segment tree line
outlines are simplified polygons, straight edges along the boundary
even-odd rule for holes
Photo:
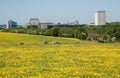
[[[89,40],[101,42],[103,43],[108,42],[119,41],[120,43],[120,23],[118,22],[114,22],[110,23],[106,23],[106,25],[102,26],[85,25],[79,25],[72,27],[74,28],[66,27],[57,27],[57,26],[53,28],[44,30],[42,30],[38,28],[36,27],[38,26],[29,26],[26,28],[23,27],[19,28],[5,29],[1,28],[0,31],[3,32],[21,33],[29,34],[38,35],[52,36],[57,37],[64,37],[71,38],[75,38],[83,40]]]

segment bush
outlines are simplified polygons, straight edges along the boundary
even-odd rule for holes
[[[100,37],[97,41],[100,43],[104,43],[104,40],[101,38]]]
[[[20,45],[24,45],[23,41],[22,43],[21,41]]]
[[[98,39],[98,42],[101,43],[111,43],[111,41],[109,40]]]
[[[48,41],[44,41],[43,44],[48,44]]]
[[[114,42],[116,39],[116,37],[112,37],[111,40],[111,42]]]

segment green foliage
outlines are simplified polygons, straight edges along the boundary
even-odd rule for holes
[[[87,29],[88,33],[99,34],[103,37],[104,34],[106,34],[110,36],[112,39],[112,37],[116,37],[116,40],[120,40],[120,23],[119,25],[117,24],[108,24],[104,26],[88,26]],[[105,39],[105,36],[104,37]]]
[[[71,37],[70,31],[71,33],[72,29],[73,28],[66,27],[61,28],[59,29],[59,33],[58,33],[60,37]]]
[[[53,36],[58,37],[59,35],[59,29],[61,28],[54,27],[56,28],[52,28],[45,31],[44,34],[47,36]]]
[[[6,29],[0,29],[1,32],[5,32],[18,33],[32,34],[35,35],[42,35],[51,36],[60,37],[75,38],[83,40],[87,40],[89,37],[88,33],[89,34],[96,34],[100,35],[101,39],[107,41],[111,40],[110,39],[110,38],[115,37],[117,38],[114,40],[119,41],[120,41],[120,22],[113,22],[111,23],[107,23],[106,25],[102,26],[83,26],[85,25],[81,26],[83,25],[74,26],[73,28],[67,27],[59,27],[57,26],[53,28],[44,30],[39,29],[37,26],[27,26],[27,28],[23,28],[22,26],[22,28]],[[105,36],[103,35],[106,34],[110,36],[109,40],[106,40]]]
[[[27,26],[27,29],[37,29],[39,27],[35,25],[31,25],[33,26]]]
[[[43,44],[48,44],[48,41],[43,41]]]
[[[71,38],[73,36],[70,34],[62,34],[62,37]]]
[[[77,26],[76,29],[75,27],[71,33],[74,38],[77,38],[83,40],[87,39],[87,35],[86,34],[87,32],[84,26]]]
[[[60,36],[59,35],[58,32],[59,34],[59,28],[55,27],[56,28],[52,28],[52,35],[56,37]]]
[[[21,41],[20,45],[24,45],[23,41],[22,43]]]

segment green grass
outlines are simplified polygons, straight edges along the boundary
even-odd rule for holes
[[[57,37],[59,38],[51,37],[36,35],[31,35],[21,34],[17,35],[19,34],[7,33],[1,33],[0,39],[1,43],[0,44],[7,44],[7,45],[11,44],[9,45],[14,44],[18,44],[22,43],[27,44],[34,44],[32,45],[36,44],[40,44],[44,42],[44,41],[48,41],[50,44],[55,41],[66,43],[72,43],[79,42],[79,40],[75,39],[65,38],[61,38]]]
[[[4,33],[0,32],[0,77],[3,78],[120,78],[120,43],[101,44],[99,43],[86,41],[82,41],[77,39],[63,38],[50,37],[35,35],[18,34],[8,33]],[[52,42],[56,42],[55,41],[61,42],[64,44],[52,44]],[[48,41],[48,44],[43,44],[44,41]]]

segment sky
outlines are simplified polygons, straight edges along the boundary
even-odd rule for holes
[[[70,22],[77,20],[78,20],[80,24],[87,24],[94,23],[94,15],[96,11],[101,10],[105,10],[107,15],[107,22],[113,22],[120,21],[120,9],[119,11],[120,5],[120,0],[0,0],[0,24],[6,24],[8,20],[12,19],[13,20],[17,22],[17,23],[21,25],[26,25],[24,24],[28,23],[30,18],[39,18],[39,21],[42,22],[50,22],[57,23],[59,22],[64,23],[69,21]]]

